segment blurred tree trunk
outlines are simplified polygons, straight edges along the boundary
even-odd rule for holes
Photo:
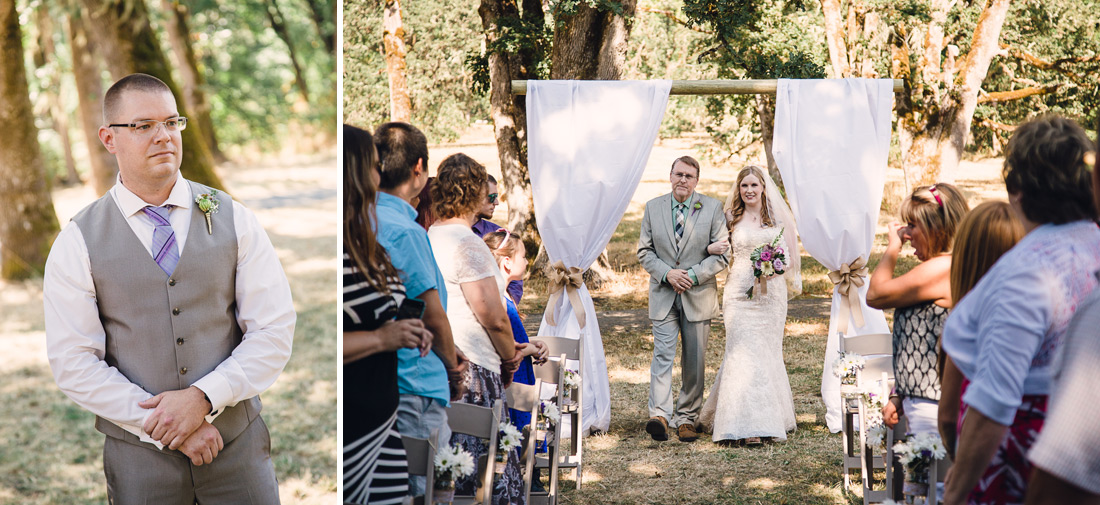
[[[895,107],[898,117],[898,135],[907,192],[916,186],[952,180],[965,146],[981,86],[993,57],[998,53],[1000,32],[1006,18],[1010,0],[987,0],[970,41],[968,54],[961,54],[958,46],[948,45],[944,30],[950,11],[957,3],[953,0],[931,0],[930,5],[930,21],[920,26],[907,26],[903,23],[886,29],[876,13],[863,4],[849,4],[846,24],[839,21],[845,17],[839,0],[822,0],[822,9],[833,77],[877,77],[871,67],[872,52],[891,51],[891,77],[905,80],[905,91],[896,95]],[[925,34],[920,47],[910,47],[912,34]],[[885,38],[889,32],[889,48],[881,48],[876,44]],[[911,56],[917,52],[917,68],[911,68]]]
[[[551,79],[606,80],[617,80],[621,78],[625,62],[626,46],[636,8],[636,0],[619,0],[623,14],[617,14],[610,10],[603,10],[584,4],[579,6],[576,13],[569,15],[559,14],[556,19],[551,56]]]
[[[40,73],[40,87],[48,109],[52,128],[58,135],[61,142],[65,167],[65,175],[60,181],[65,185],[73,185],[81,183],[72,151],[68,117],[60,93],[60,76],[57,63],[56,50],[53,38],[55,30],[54,22],[51,16],[49,3],[43,3],[36,8],[37,34],[37,43],[33,52],[33,60]]]
[[[776,99],[775,95],[756,94],[755,97],[756,106],[761,128],[761,133],[766,159],[768,172],[773,181],[775,181],[780,189],[784,188],[782,178],[772,152]]]
[[[386,71],[389,79],[390,101],[391,109],[390,120],[411,123],[411,102],[409,94],[406,73],[406,49],[404,39],[406,34],[403,23],[401,9],[400,0],[386,0],[383,17],[383,43],[385,51]]]
[[[304,100],[309,103],[309,90],[295,49],[288,29],[281,11],[277,4],[277,0],[267,0],[265,8],[265,12],[272,28],[287,46],[289,55],[295,75],[296,81]]]
[[[98,136],[98,129],[102,122],[102,102],[103,92],[99,62],[95,55],[94,43],[91,39],[85,25],[88,16],[82,7],[74,6],[68,18],[68,38],[72,54],[74,79],[76,84],[82,130],[87,147],[91,166],[91,179],[97,195],[104,195],[115,183],[118,170],[115,158],[102,145]]]
[[[324,44],[328,53],[334,57],[336,48],[334,24],[335,20],[335,0],[330,6],[326,6],[324,1],[320,0],[306,0],[311,13],[311,17],[317,31],[319,37]],[[333,10],[332,24],[326,17],[326,10]]]
[[[5,131],[0,137],[0,203],[0,270],[0,277],[8,280],[23,279],[42,274],[51,244],[59,229],[39,146],[24,66],[24,52],[18,14],[14,0],[0,0],[0,124],[4,125]]]
[[[220,149],[211,115],[211,107],[205,93],[206,81],[198,66],[198,60],[191,45],[190,20],[190,11],[180,0],[162,0],[163,9],[170,13],[171,17],[166,23],[172,48],[182,80],[184,101],[187,108],[202,128],[206,142],[215,161],[220,164],[228,160]]]
[[[532,192],[527,163],[527,146],[525,97],[511,94],[511,81],[533,78],[534,55],[529,53],[506,53],[490,50],[487,55],[490,78],[490,109],[502,172],[502,188],[503,200],[509,204],[508,228],[522,234],[526,239],[528,251],[537,251],[540,245],[533,208]],[[541,3],[537,0],[524,0],[522,16],[516,0],[482,0],[478,10],[485,33],[487,47],[493,47],[502,35],[500,26],[502,19],[510,18],[514,20],[523,19],[533,26],[542,26],[545,21]]]
[[[135,72],[145,73],[156,77],[166,83],[171,89],[181,116],[189,116],[182,94],[172,78],[167,59],[150,24],[147,10],[143,0],[82,0],[88,12],[92,13],[89,22],[102,28],[102,37],[109,42],[98,47],[99,55],[107,60],[112,75],[116,80]],[[181,171],[186,178],[199,183],[224,190],[225,186],[215,172],[213,159],[205,142],[202,124],[190,123],[182,133],[183,146]]]

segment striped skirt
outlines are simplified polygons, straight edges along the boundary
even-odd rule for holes
[[[385,505],[403,503],[408,493],[408,471],[406,455],[400,436],[396,428],[396,410],[388,421],[359,439],[346,442],[343,448],[344,501],[348,503]]]

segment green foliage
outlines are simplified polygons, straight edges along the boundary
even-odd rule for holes
[[[488,99],[473,92],[476,71],[467,66],[467,54],[480,54],[483,38],[480,22],[475,6],[460,0],[442,0],[431,2],[403,2],[403,22],[406,33],[407,54],[406,58],[409,93],[412,103],[412,121],[434,143],[454,140],[475,120],[488,118]],[[389,119],[389,87],[382,45],[382,3],[376,0],[344,0],[344,122],[371,129]]]
[[[564,22],[567,18],[576,14],[582,6],[587,6],[595,9],[601,12],[609,12],[621,16],[623,12],[621,3],[610,0],[559,0],[555,1],[551,0],[549,3],[549,9],[552,15],[559,24]]]
[[[240,145],[254,143],[265,149],[277,148],[284,139],[302,135],[302,128],[320,128],[331,130],[336,122],[334,60],[327,52],[312,23],[307,3],[295,0],[278,0],[310,90],[310,104],[304,103],[295,83],[295,77],[286,45],[270,27],[266,18],[264,0],[244,0],[229,2],[213,0],[193,0],[190,4],[192,11],[192,43],[207,83],[212,116],[220,142]]]
[[[465,60],[466,67],[470,71],[473,80],[472,91],[479,96],[484,96],[490,90],[490,77],[488,65],[488,55],[493,53],[514,54],[532,54],[533,68],[527,69],[533,79],[545,79],[549,77],[550,69],[550,50],[552,42],[552,30],[550,25],[544,22],[540,24],[528,19],[509,16],[498,19],[498,38],[485,46],[485,51],[469,53]]]

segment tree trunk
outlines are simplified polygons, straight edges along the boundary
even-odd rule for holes
[[[831,73],[831,78],[842,78],[850,76],[850,69],[843,30],[840,0],[822,0],[821,3],[824,21],[826,39],[829,52]]]
[[[81,182],[72,152],[68,118],[60,94],[60,77],[56,63],[56,50],[53,38],[55,28],[49,4],[41,4],[36,8],[38,38],[34,54],[34,62],[40,73],[40,82],[43,96],[49,109],[52,129],[58,134],[61,143],[66,174],[60,180],[64,185],[75,185]]]
[[[106,43],[99,45],[99,55],[107,61],[112,75],[116,80],[135,72],[145,73],[156,77],[166,83],[172,91],[181,115],[188,116],[184,101],[178,87],[172,78],[167,59],[151,26],[144,0],[124,0],[109,4],[102,0],[83,0],[84,5],[91,14],[90,24],[99,26]],[[224,185],[214,170],[214,162],[205,141],[201,125],[189,123],[187,128],[182,133],[182,159],[181,171],[186,178],[199,183],[225,190]]]
[[[289,55],[295,75],[297,85],[305,101],[309,103],[309,90],[292,41],[289,31],[286,26],[285,20],[277,3],[277,0],[267,0],[265,8],[265,12],[272,28],[280,38],[287,46]]]
[[[23,58],[24,52],[18,14],[14,0],[0,0],[0,124],[5,125],[5,132],[0,137],[0,203],[0,270],[0,277],[9,280],[23,279],[42,274],[51,244],[59,229],[41,155],[27,83]]]
[[[571,15],[559,15],[555,26],[551,59],[551,79],[606,80],[618,80],[622,75],[627,42],[631,26],[630,18],[636,12],[636,0],[621,0],[622,12],[621,16],[609,10],[601,11],[586,4],[579,6],[576,13]]]
[[[72,55],[74,78],[77,90],[80,118],[85,142],[87,146],[91,168],[91,179],[97,195],[104,195],[115,183],[118,170],[115,158],[102,146],[98,136],[98,129],[102,121],[102,99],[103,93],[99,63],[95,56],[94,43],[90,40],[85,25],[87,18],[82,8],[74,6],[68,18],[68,38]]]
[[[206,85],[205,78],[198,67],[198,60],[191,45],[190,16],[189,9],[178,0],[162,0],[162,7],[172,16],[166,23],[173,52],[175,56],[178,70],[182,80],[184,101],[187,108],[202,128],[206,143],[215,161],[220,164],[227,161],[227,157],[220,149],[211,115],[211,106],[206,97],[205,89]]]
[[[755,97],[756,106],[761,127],[761,132],[769,175],[775,181],[779,188],[783,188],[782,178],[772,152],[772,148],[774,131],[775,99],[775,95],[769,95],[757,94]]]
[[[411,104],[406,75],[406,49],[404,41],[405,33],[402,18],[400,0],[387,0],[384,10],[383,19],[383,43],[385,51],[386,69],[389,81],[391,112],[390,117],[392,121],[411,123]]]
[[[955,74],[941,70],[941,55],[944,45],[942,25],[946,18],[950,4],[948,0],[938,0],[925,42],[920,71],[923,83],[914,91],[929,104],[919,121],[911,113],[900,122],[911,140],[904,157],[904,166],[907,188],[943,181],[951,182],[961,157],[977,103],[977,96],[991,61],[998,51],[999,35],[1008,11],[1010,0],[991,0],[981,12],[959,79],[950,79]]]
[[[328,6],[323,1],[317,0],[306,0],[311,13],[311,17],[317,31],[319,37],[324,44],[327,52],[334,57],[336,48],[335,35],[335,31],[332,24],[327,20],[325,12]],[[336,2],[332,0],[332,8],[334,9]]]

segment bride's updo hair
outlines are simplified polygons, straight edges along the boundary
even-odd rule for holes
[[[745,204],[742,199],[740,193],[740,185],[743,179],[749,175],[755,176],[760,182],[762,189],[760,195],[762,207],[761,212],[761,216],[762,224],[766,226],[774,226],[775,224],[771,214],[770,207],[767,197],[767,186],[769,179],[764,176],[763,169],[756,166],[751,165],[745,167],[741,170],[726,202],[723,210],[732,210],[733,219],[727,222],[727,228],[731,233],[735,223],[739,222],[745,211]]]

